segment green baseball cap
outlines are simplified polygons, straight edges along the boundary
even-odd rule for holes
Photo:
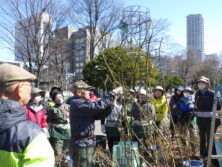
[[[94,88],[83,81],[82,80],[75,82],[72,86],[72,90],[73,92],[80,89],[90,89]]]

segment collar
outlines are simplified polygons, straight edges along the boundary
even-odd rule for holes
[[[200,93],[204,95],[205,94],[207,93],[208,89],[203,89],[205,90],[200,90]]]
[[[27,115],[25,110],[21,104],[15,101],[11,100],[0,99],[0,133],[8,129],[19,122],[26,120],[27,120]]]

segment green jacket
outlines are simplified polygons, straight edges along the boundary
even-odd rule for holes
[[[168,106],[167,100],[165,96],[164,95],[159,98],[153,98],[151,99],[151,103],[152,103],[155,109],[156,115],[156,121],[158,122],[162,122],[164,118],[165,118],[167,114],[169,109]]]
[[[64,103],[61,105],[56,105],[49,110],[48,115],[47,121],[49,124],[49,129],[50,137],[52,137],[62,139],[70,139],[71,134],[70,125],[69,116],[70,106]]]
[[[0,99],[0,167],[54,167],[54,153],[52,148],[47,139],[45,134],[43,132],[42,128],[35,123],[27,119],[27,115],[23,107],[17,102],[10,100],[6,100]]]

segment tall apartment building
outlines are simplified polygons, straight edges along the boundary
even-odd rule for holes
[[[72,27],[68,26],[65,27],[61,27],[63,28],[56,29],[55,33],[55,37],[54,40],[57,40],[58,48],[59,46],[62,53],[59,54],[63,54],[63,59],[64,57],[66,62],[67,68],[67,72],[73,74],[74,70],[75,72],[74,65],[74,59],[73,48],[72,35],[73,33],[78,31],[79,30]]]
[[[50,30],[50,21],[51,19],[49,15],[44,13],[40,13],[42,14],[37,14],[29,17],[29,18],[22,20],[16,23],[15,30],[15,60],[18,61],[27,61],[29,57],[32,57],[34,60],[38,53],[38,56],[43,56],[43,55],[45,51],[45,44],[48,43],[49,35],[48,31]]]
[[[194,51],[194,55],[198,57],[201,60],[203,60],[204,56],[204,20],[201,14],[191,14],[186,17],[187,19],[187,49],[193,51]],[[189,59],[189,54],[188,57]]]
[[[85,66],[90,60],[90,46],[91,48],[90,40],[91,38],[89,26],[84,28],[80,28],[78,31],[74,32],[73,33],[71,38],[72,42],[73,52],[74,57],[73,66],[74,71],[76,78],[78,78],[82,79],[82,72]],[[102,38],[105,40],[99,41],[101,42],[96,41],[96,38],[100,38],[101,35],[99,31],[97,29],[96,31],[97,37],[95,38],[95,43],[97,43],[97,44],[94,49],[94,57],[98,56],[100,52],[110,45],[110,42],[109,44],[111,38],[110,35],[106,35]]]

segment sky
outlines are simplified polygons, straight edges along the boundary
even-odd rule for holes
[[[167,19],[170,24],[169,29],[169,34],[172,40],[177,43],[181,45],[185,48],[186,46],[186,16],[190,14],[202,14],[204,21],[204,50],[206,54],[217,53],[222,53],[222,9],[221,11],[222,4],[222,0],[124,0],[125,6],[132,5],[138,5],[149,8],[151,18],[156,19]]]
[[[222,53],[222,9],[221,11],[222,4],[222,0],[123,0],[125,6],[138,5],[149,8],[150,12],[150,16],[154,19],[167,19],[170,24],[169,29],[169,34],[173,42],[180,44],[184,49],[186,46],[186,16],[190,14],[202,14],[204,21],[204,48],[206,54],[217,53]],[[9,52],[0,45],[0,60],[13,60],[14,58]]]

